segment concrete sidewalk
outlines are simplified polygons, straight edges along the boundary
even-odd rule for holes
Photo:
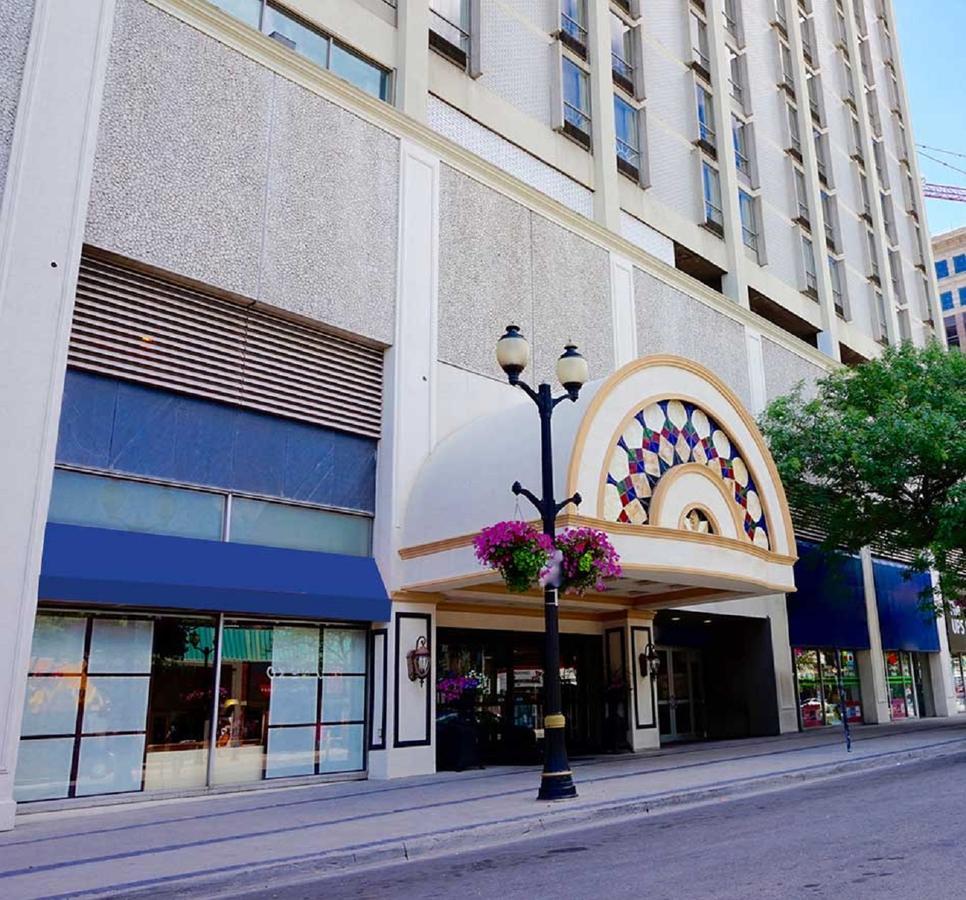
[[[273,886],[325,873],[482,846],[644,813],[666,806],[707,801],[942,754],[966,753],[966,718],[855,728],[853,752],[846,754],[840,731],[689,745],[641,755],[624,755],[574,762],[579,798],[553,805],[535,802],[539,768],[495,768],[467,773],[449,773],[385,782],[369,781],[292,787],[172,800],[142,801],[90,809],[22,814],[15,831],[0,836],[0,895],[6,898],[83,897],[142,892],[151,896],[210,896],[269,884]]]

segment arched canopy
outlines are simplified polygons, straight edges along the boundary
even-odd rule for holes
[[[657,606],[792,591],[795,542],[786,500],[774,463],[752,418],[732,391],[708,370],[682,357],[654,356],[635,361],[606,379],[588,384],[576,403],[563,402],[553,414],[555,490],[558,500],[579,492],[583,502],[562,512],[557,526],[590,525],[607,532],[621,556],[624,575],[606,594],[580,600],[582,605]],[[410,495],[403,533],[403,577],[405,590],[492,597],[502,590],[496,575],[481,568],[473,556],[472,538],[482,527],[503,519],[537,517],[525,499],[518,502],[509,489],[516,479],[539,494],[540,464],[538,416],[532,404],[523,397],[505,410],[477,419],[442,442],[425,462]]]

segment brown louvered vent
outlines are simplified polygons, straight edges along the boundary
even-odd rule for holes
[[[81,262],[67,363],[75,367],[239,405],[270,413],[372,437],[380,435],[383,352],[273,315],[258,308],[231,303],[196,290],[86,255]]]

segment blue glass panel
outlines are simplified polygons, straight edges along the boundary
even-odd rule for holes
[[[110,467],[110,452],[119,382],[75,370],[68,370],[66,374],[58,435],[57,460],[81,466],[106,469]]]
[[[949,269],[948,260],[936,260],[935,266],[937,278],[944,278],[949,277]]]
[[[959,304],[962,306],[966,306],[966,287],[960,287],[958,290],[958,294]]]
[[[369,555],[371,520],[361,516],[234,497],[231,510],[230,537],[231,542],[360,556]]]
[[[296,21],[271,5],[266,5],[262,30],[282,43],[323,68],[328,65],[330,43],[328,38]]]
[[[388,90],[389,80],[388,75],[384,70],[347,49],[333,42],[331,49],[330,69],[335,74],[347,80],[368,93],[380,99],[388,100]]]
[[[211,0],[214,4],[254,28],[259,28],[259,19],[263,0]]]
[[[941,292],[940,297],[943,310],[950,310],[954,308],[953,296],[952,292]]]
[[[224,499],[221,495],[69,471],[55,470],[48,516],[50,522],[215,540],[220,540],[222,533]]]
[[[953,257],[954,272],[958,273],[966,272],[966,254],[959,254]]]

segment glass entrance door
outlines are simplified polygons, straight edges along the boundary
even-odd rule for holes
[[[703,715],[703,686],[700,655],[698,651],[681,648],[658,648],[660,667],[657,679],[658,713],[661,738],[665,742],[693,739],[701,736],[703,729],[701,722]]]

